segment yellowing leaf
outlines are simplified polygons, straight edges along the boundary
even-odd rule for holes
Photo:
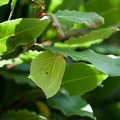
[[[62,79],[65,69],[65,61],[63,57],[61,55],[52,53],[53,52],[46,51],[41,53],[32,61],[31,66],[29,78],[31,78],[36,84],[36,85],[42,89],[46,95],[47,98],[51,97],[57,93],[60,87]]]

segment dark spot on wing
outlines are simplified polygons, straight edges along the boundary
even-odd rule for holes
[[[48,74],[48,72],[45,73]]]
[[[16,36],[11,36],[12,39],[16,39]]]

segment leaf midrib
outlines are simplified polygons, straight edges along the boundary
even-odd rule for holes
[[[91,78],[95,77],[104,76],[106,75],[95,75],[93,76],[81,77],[82,78],[71,79],[61,83],[63,84],[61,85],[67,84],[73,82],[79,81],[83,79]]]
[[[11,36],[21,34],[27,31],[29,31],[33,29],[35,29],[41,26],[45,26],[43,25],[47,23],[43,23],[42,25],[38,25],[35,27],[34,27],[27,29],[24,30],[16,33],[14,34],[12,34],[8,36],[6,36],[1,39],[0,38],[0,42],[5,39],[9,38]]]

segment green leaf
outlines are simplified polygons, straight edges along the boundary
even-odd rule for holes
[[[12,0],[11,5],[11,10],[8,20],[10,20],[12,16],[14,10],[17,0]]]
[[[105,23],[104,26],[113,26],[111,25],[115,26],[115,24],[119,24],[120,22],[120,18],[119,14],[120,8],[120,1],[118,0],[113,0],[115,1],[111,0],[98,0],[100,1],[96,0],[91,0],[87,1],[85,5],[81,7],[87,12],[92,11],[96,12],[100,15],[105,19]],[[100,6],[101,4],[101,8]]]
[[[17,65],[18,64],[26,63],[30,63],[37,55],[39,55],[40,52],[36,51],[29,50],[28,52],[24,53],[22,53],[17,57],[11,60],[15,61],[13,63]]]
[[[10,0],[1,0],[0,3],[0,7],[9,3]]]
[[[16,47],[20,45],[24,45],[33,41],[42,33],[48,24],[49,22],[49,20],[41,20],[33,18],[23,18],[21,19],[22,18],[14,20],[4,22],[0,24],[0,30],[1,28],[0,37],[0,55],[7,53],[8,53],[12,52],[15,48]]]
[[[12,64],[12,60],[10,59],[8,60],[0,60],[0,67],[4,67],[3,66],[8,64]]]
[[[2,117],[2,120],[47,120],[47,119],[43,117],[36,114],[34,113],[36,112],[30,112],[24,109],[25,110],[20,110],[18,111],[12,110],[5,113],[4,114]]]
[[[61,0],[61,4],[58,4],[60,5],[55,8],[54,6],[54,10],[50,12],[54,12],[55,11],[68,9],[69,10],[78,10],[78,9],[84,2],[84,0],[79,0],[79,3],[78,0],[71,1],[71,5],[69,0]],[[52,5],[56,4],[54,2],[56,0],[53,0],[53,4],[52,2],[51,5]],[[76,5],[76,3],[77,3],[77,4]]]
[[[17,0],[12,0],[11,5],[11,9],[15,9],[14,8],[16,4]]]
[[[104,28],[104,29],[95,30],[89,33],[90,34],[86,34],[83,36],[81,36],[77,38],[73,37],[70,38],[63,43],[56,43],[55,45],[56,47],[69,48],[84,47],[88,47],[93,44],[98,43],[109,37],[111,34],[119,30],[116,28],[112,28],[108,29]]]
[[[65,20],[65,23],[67,19],[68,22],[72,21],[76,23],[83,23],[88,27],[92,28],[96,28],[100,26],[98,25],[104,24],[104,20],[103,17],[99,16],[97,13],[91,12],[79,12],[74,10],[72,11],[66,10],[62,11],[60,10],[55,14],[58,18],[59,19],[63,21]]]
[[[102,83],[103,80],[107,78],[107,77],[108,76],[94,68],[93,66],[81,63],[74,63],[76,64],[72,64],[67,66],[63,77],[62,86],[68,91],[70,95],[74,95],[83,94],[93,89]]]
[[[107,56],[109,55],[105,55],[99,54],[89,49],[81,52],[77,52],[70,49],[61,49],[55,48],[51,46],[43,46],[43,48],[51,51],[57,53],[61,54],[65,56],[68,56],[73,58],[73,60],[77,61],[84,60],[82,61],[87,61],[91,63],[99,70],[111,76],[120,76],[120,57],[118,57],[111,55]]]
[[[36,84],[38,86],[43,90],[46,95],[47,98],[51,97],[57,93],[60,87],[62,79],[65,69],[65,61],[63,57],[61,55],[52,53],[53,52],[46,51],[41,53],[32,61],[31,66],[29,78],[31,78]]]
[[[25,63],[29,63],[40,53],[37,51],[33,51],[29,50],[28,52],[24,53],[22,53],[18,56],[17,57],[6,60],[2,59],[0,61],[0,67],[3,67],[4,65],[13,64],[16,66],[16,65]]]
[[[78,115],[84,117],[86,116],[91,118],[95,120],[95,116],[94,118],[93,113],[91,106],[90,105],[85,102],[87,101],[85,101],[79,96],[70,97],[70,96],[63,94],[58,94],[58,95],[51,98],[47,100],[48,104],[52,107],[62,111],[62,113],[63,113],[68,116],[74,115]]]

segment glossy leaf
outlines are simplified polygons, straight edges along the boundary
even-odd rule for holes
[[[86,34],[77,38],[73,37],[70,38],[63,43],[56,43],[55,45],[56,47],[69,48],[84,47],[88,47],[93,44],[98,43],[109,37],[111,34],[119,30],[117,28],[105,29],[106,28],[103,29],[95,30],[91,32],[88,34]]]
[[[65,20],[66,21],[67,19],[68,22],[73,21],[75,23],[83,23],[88,27],[93,28],[97,28],[99,25],[104,24],[104,19],[96,13],[92,12],[86,12],[88,13],[84,12],[79,12],[74,10],[72,11],[66,10],[62,11],[60,10],[55,14],[58,18],[59,19],[63,21]]]
[[[48,104],[52,107],[62,111],[63,114],[64,112],[64,115],[69,116],[74,115],[78,115],[84,117],[86,116],[91,118],[95,120],[96,120],[94,116],[93,117],[93,112],[91,107],[90,105],[85,102],[87,101],[85,101],[79,96],[70,97],[70,96],[64,94],[60,94],[58,95],[53,97],[49,99],[48,100]]]
[[[83,94],[93,89],[99,85],[101,85],[102,81],[106,79],[107,77],[107,75],[99,71],[94,67],[93,66],[81,63],[76,63],[74,64],[68,65],[66,68],[63,79],[62,84],[63,87],[68,91],[70,95],[74,95]]]
[[[0,3],[0,7],[9,3],[10,0],[1,0]]]
[[[70,49],[61,49],[55,48],[51,46],[44,46],[42,47],[53,52],[61,54],[65,56],[68,56],[73,58],[73,60],[77,61],[84,60],[82,61],[87,61],[91,63],[99,70],[111,76],[120,76],[120,57],[118,57],[111,55],[111,56],[99,54],[89,49],[81,52],[77,52]]]
[[[36,84],[38,86],[43,90],[47,98],[51,97],[57,93],[60,87],[62,80],[63,75],[65,70],[65,61],[63,57],[61,55],[52,53],[53,52],[46,51],[41,53],[32,61],[31,66],[29,78],[31,78]]]
[[[10,111],[9,111],[3,114],[5,115],[2,116],[2,120],[47,120],[47,119],[34,113],[30,112],[26,110],[20,110],[18,111],[12,110]]]
[[[16,47],[20,45],[24,45],[33,41],[42,33],[48,24],[49,22],[49,20],[40,20],[33,18],[23,18],[21,19],[22,18],[14,20],[4,22],[0,24],[0,30],[1,28],[0,37],[0,55],[7,53],[8,53],[12,52],[15,48]]]

